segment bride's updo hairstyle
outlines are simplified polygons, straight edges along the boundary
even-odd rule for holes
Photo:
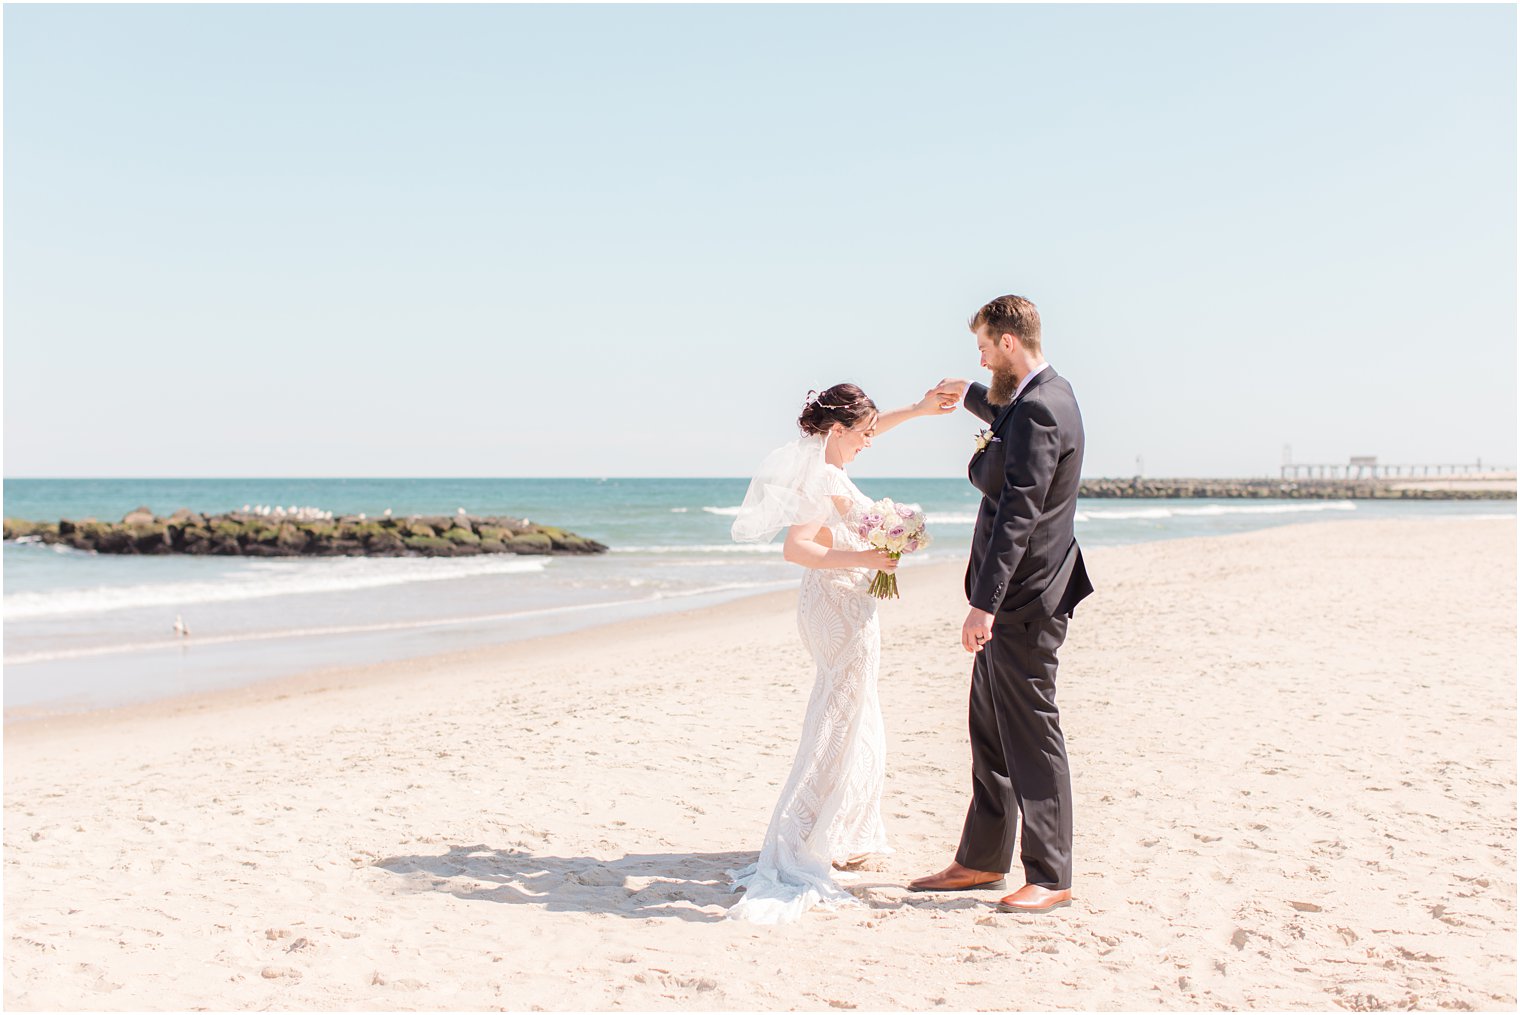
[[[817,435],[829,433],[834,423],[838,423],[849,429],[879,413],[876,405],[857,385],[842,382],[821,392],[809,391],[802,414],[798,417],[798,424],[804,435]]]

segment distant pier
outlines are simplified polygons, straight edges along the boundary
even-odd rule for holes
[[[1346,464],[1310,464],[1286,463],[1281,466],[1281,478],[1286,481],[1315,479],[1342,480],[1383,479],[1388,480],[1441,478],[1475,480],[1515,479],[1515,471],[1485,468],[1481,462],[1461,464],[1380,464],[1374,456],[1352,457]]]

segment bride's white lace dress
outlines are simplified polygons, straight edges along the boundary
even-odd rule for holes
[[[816,664],[816,675],[793,767],[776,805],[757,864],[731,873],[735,889],[744,888],[744,895],[729,911],[729,917],[761,923],[791,922],[816,905],[856,901],[837,883],[833,863],[868,853],[890,853],[879,811],[885,768],[885,736],[877,689],[880,641],[876,599],[867,594],[873,571],[854,569],[806,569],[800,587],[797,616],[800,634]],[[836,548],[861,550],[869,548],[850,524],[855,513],[871,504],[839,468],[828,464],[823,475],[834,505],[827,526]],[[841,515],[836,498],[848,499],[850,510]]]

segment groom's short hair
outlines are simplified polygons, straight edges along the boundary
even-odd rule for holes
[[[1006,333],[1014,335],[1026,350],[1033,352],[1041,349],[1041,329],[1040,318],[1036,307],[1031,301],[1015,295],[1005,295],[992,300],[981,308],[969,322],[969,328],[974,334],[984,323],[994,339]]]

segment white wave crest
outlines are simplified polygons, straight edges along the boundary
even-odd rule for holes
[[[696,555],[713,554],[767,554],[780,553],[782,549],[782,542],[756,544],[750,543],[678,545],[625,546],[611,548],[613,554],[692,554]]]
[[[3,599],[6,620],[100,613],[133,608],[237,601],[287,595],[334,592],[479,576],[543,572],[550,558],[521,558],[472,557],[468,558],[344,558],[298,561],[255,561],[244,570],[216,580],[172,582],[7,594]]]
[[[931,512],[926,513],[926,520],[929,524],[948,525],[974,525],[978,515],[974,512]]]
[[[1077,522],[1164,519],[1178,517],[1208,517],[1234,515],[1269,515],[1308,512],[1341,511],[1354,511],[1358,509],[1352,501],[1306,501],[1287,503],[1210,504],[1195,506],[1137,507],[1079,510],[1074,517]],[[944,525],[974,525],[977,517],[975,512],[942,511],[927,513],[928,523]]]
[[[1260,504],[1210,504],[1193,507],[1152,507],[1111,510],[1105,509],[1091,509],[1077,512],[1076,521],[1107,520],[1143,520],[1182,517],[1210,517],[1232,515],[1269,515],[1332,511],[1354,511],[1358,509],[1352,501],[1314,501],[1306,502]]]
[[[726,516],[737,516],[743,508],[739,506],[726,507],[702,506],[702,511],[715,515]]]

